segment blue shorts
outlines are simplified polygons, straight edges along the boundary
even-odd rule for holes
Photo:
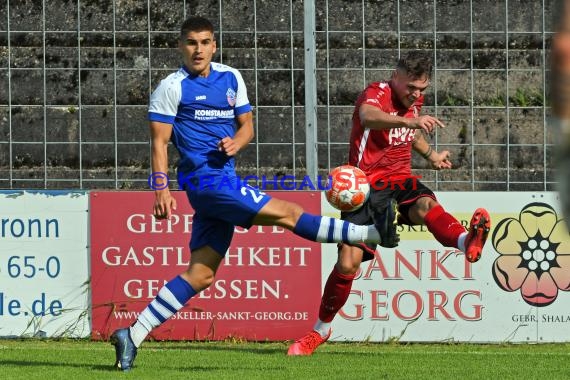
[[[231,243],[235,226],[250,228],[253,220],[260,210],[272,197],[257,189],[239,181],[239,178],[232,174],[225,174],[221,176],[213,176],[203,183],[196,181],[185,188],[189,200],[195,212],[192,224],[192,234],[190,244],[191,251],[208,245],[223,257]]]

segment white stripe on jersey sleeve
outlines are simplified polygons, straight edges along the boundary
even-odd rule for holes
[[[238,108],[245,105],[249,104],[247,93],[247,89],[244,81],[241,74],[238,70],[233,68],[229,66],[218,63],[213,62],[212,64],[214,69],[221,72],[225,71],[229,71],[233,73],[238,83],[235,108]]]
[[[363,135],[361,139],[359,148],[357,165],[355,166],[359,166],[360,163],[363,157],[363,156],[368,138],[370,133],[370,129],[366,128],[368,129],[365,129]]]
[[[249,101],[247,95],[247,89],[244,81],[240,73],[236,70],[235,72],[236,78],[238,82],[238,89],[236,97],[236,108],[249,104]]]
[[[181,82],[187,75],[182,69],[177,72],[171,74],[163,80],[152,94],[150,100],[149,109],[148,113],[156,113],[162,115],[175,117],[177,113],[179,103],[180,103],[182,94],[181,87]]]

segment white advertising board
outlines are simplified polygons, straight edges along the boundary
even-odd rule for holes
[[[559,210],[557,194],[552,192],[537,193],[525,192],[442,192],[435,194],[445,209],[466,225],[476,207],[485,207],[491,215],[492,227],[481,260],[473,264],[466,262],[462,252],[444,247],[436,241],[426,227],[400,227],[402,241],[397,248],[389,249],[378,246],[375,259],[362,264],[348,301],[334,321],[331,340],[416,341],[445,342],[449,341],[472,342],[557,342],[570,340],[570,238]],[[323,288],[336,259],[336,244],[323,244]],[[336,214],[323,197],[323,214]]]
[[[88,206],[88,197],[86,192],[52,191],[0,191],[0,336],[7,337],[33,336],[40,337],[86,337],[90,334],[89,313]]]

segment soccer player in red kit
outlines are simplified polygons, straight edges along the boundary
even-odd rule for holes
[[[353,212],[342,213],[341,219],[357,224],[367,224],[376,209],[383,209],[392,199],[396,200],[399,213],[399,224],[424,225],[443,246],[457,248],[465,253],[465,258],[470,262],[475,262],[479,259],[489,231],[491,222],[488,212],[482,208],[477,209],[473,214],[468,231],[439,204],[433,192],[413,176],[411,170],[411,159],[412,149],[429,161],[433,169],[451,169],[448,151],[436,152],[424,138],[424,133],[430,133],[436,128],[445,126],[438,118],[427,115],[419,116],[424,99],[423,93],[429,84],[432,68],[430,58],[421,51],[413,51],[399,61],[390,81],[372,83],[362,93],[356,102],[350,139],[349,164],[361,168],[366,174],[371,185],[371,194],[365,206]],[[287,355],[311,355],[315,349],[330,337],[332,319],[347,301],[355,275],[362,261],[372,260],[376,245],[360,245],[339,244],[338,260],[326,283],[319,311],[319,318],[311,332],[291,345]]]

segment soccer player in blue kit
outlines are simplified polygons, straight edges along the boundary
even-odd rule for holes
[[[179,45],[184,64],[180,69],[163,80],[151,96],[149,108],[153,172],[167,173],[168,164],[167,147],[171,139],[179,152],[178,179],[195,211],[190,244],[191,256],[188,269],[162,287],[155,298],[142,312],[130,327],[116,330],[110,338],[116,352],[116,368],[125,371],[131,370],[139,346],[151,331],[163,323],[183,307],[189,299],[212,284],[217,270],[231,242],[235,225],[248,228],[254,225],[276,225],[281,226],[304,238],[318,242],[377,243],[387,247],[395,247],[399,239],[396,229],[397,205],[395,201],[374,217],[375,225],[361,226],[337,219],[305,213],[299,205],[272,197],[255,188],[239,182],[234,166],[234,156],[253,139],[252,113],[243,79],[236,69],[212,61],[216,48],[213,24],[203,17],[190,17],[181,26]],[[168,219],[176,208],[176,202],[167,188],[155,191],[154,216],[158,219]],[[207,186],[203,186],[200,179],[208,177]]]

